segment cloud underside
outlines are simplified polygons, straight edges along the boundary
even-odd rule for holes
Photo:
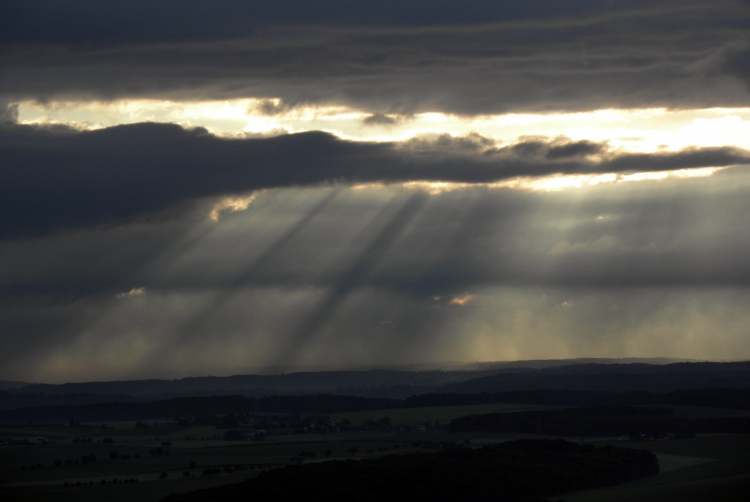
[[[291,2],[283,9],[271,5],[244,6],[237,2],[225,2],[208,12],[197,2],[180,3],[178,16],[170,18],[169,9],[155,10],[138,1],[120,9],[87,2],[68,7],[64,19],[80,20],[66,25],[54,22],[61,14],[51,6],[34,8],[11,1],[0,11],[0,68],[0,96],[16,99],[108,99],[133,97],[190,100],[248,97],[273,97],[282,99],[269,113],[303,104],[341,104],[372,111],[377,118],[389,113],[443,111],[464,114],[482,114],[524,110],[566,110],[659,106],[692,108],[745,105],[750,94],[750,39],[750,7],[741,1],[597,2],[546,2],[476,2],[471,9],[458,9],[446,3],[436,7],[352,6],[343,1],[312,9],[303,2]]]
[[[702,148],[670,153],[637,154],[610,151],[605,144],[584,141],[534,140],[499,146],[477,135],[461,138],[446,136],[417,139],[403,143],[374,143],[343,141],[329,134],[313,132],[258,139],[220,139],[201,129],[188,129],[166,124],[138,124],[84,132],[61,127],[43,128],[12,125],[0,126],[0,155],[5,159],[0,174],[0,210],[5,215],[0,226],[0,238],[39,234],[60,229],[126,222],[136,217],[164,212],[206,197],[241,193],[262,189],[329,184],[392,183],[415,181],[432,181],[484,184],[520,177],[537,177],[560,174],[632,173],[745,164],[750,161],[750,153],[734,148]]]

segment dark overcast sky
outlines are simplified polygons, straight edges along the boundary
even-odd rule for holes
[[[660,356],[711,359],[750,357],[750,268],[746,258],[750,252],[750,152],[730,143],[643,152],[623,150],[608,141],[566,138],[564,129],[551,136],[504,141],[477,135],[417,137],[400,141],[354,141],[316,130],[271,136],[219,136],[205,129],[166,123],[131,123],[83,130],[76,124],[23,124],[19,119],[19,103],[31,101],[52,107],[59,101],[169,100],[182,103],[233,98],[280,98],[261,111],[271,116],[297,108],[336,105],[371,114],[363,124],[380,128],[420,112],[444,112],[465,118],[512,112],[530,113],[662,107],[667,109],[746,108],[750,105],[750,2],[735,0],[582,0],[357,2],[278,0],[271,2],[173,0],[128,2],[4,0],[0,6],[0,369],[0,378],[42,381],[239,373],[269,366],[357,367],[428,362],[583,356]],[[521,189],[511,182],[559,175],[613,174],[613,178],[695,168],[724,168],[711,176],[618,182],[550,192]],[[402,185],[411,181],[455,183],[454,190],[436,193]]]
[[[174,0],[121,2],[5,0],[0,8],[0,93],[18,99],[68,97],[106,98],[127,96],[192,98],[254,96],[280,97],[291,104],[335,102],[382,111],[442,110],[468,114],[524,109],[578,109],[655,106],[693,107],[746,105],[750,72],[750,10],[747,2],[734,0],[594,1],[581,0],[483,1],[457,3],[452,1],[354,2],[345,0],[310,2],[295,0],[266,2]]]

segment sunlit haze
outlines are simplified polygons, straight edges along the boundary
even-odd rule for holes
[[[465,9],[443,3],[404,5],[335,2],[314,8],[294,0],[245,6],[229,0],[207,10],[192,1],[181,3],[179,19],[139,0],[132,5],[31,5],[15,0],[0,8],[0,258],[0,379],[45,382],[237,374],[308,369],[435,367],[496,361],[589,357],[730,360],[750,358],[750,264],[750,173],[750,76],[747,1],[481,2]]]

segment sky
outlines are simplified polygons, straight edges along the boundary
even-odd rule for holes
[[[584,357],[665,357],[704,360],[750,359],[750,58],[750,2],[739,0],[677,0],[345,1],[134,0],[129,2],[4,0],[0,14],[0,379],[44,382],[240,374],[270,370],[434,366],[462,362]]]

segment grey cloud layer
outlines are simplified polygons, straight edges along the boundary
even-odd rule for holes
[[[750,207],[750,177],[743,171],[737,170],[710,180],[697,180],[627,183],[589,189],[579,193],[534,193],[476,188],[435,196],[394,187],[364,192],[333,187],[271,191],[261,194],[247,212],[226,216],[219,226],[205,218],[211,199],[174,218],[4,243],[6,267],[0,289],[7,294],[69,298],[103,295],[111,296],[139,285],[154,291],[234,290],[249,287],[291,288],[338,287],[348,292],[364,285],[428,297],[435,294],[454,294],[479,287],[502,285],[626,288],[643,287],[750,287],[750,269],[744,256],[750,251],[750,236],[744,223]]]
[[[745,218],[750,210],[750,175],[735,168],[709,179],[627,183],[560,193],[531,193],[473,188],[432,196],[395,187],[363,191],[333,187],[293,188],[263,192],[246,212],[227,215],[218,226],[205,218],[210,199],[172,218],[0,243],[4,266],[0,278],[0,342],[8,374],[59,379],[146,375],[162,375],[241,372],[249,367],[277,364],[345,365],[471,359],[592,355],[678,355],[686,357],[742,357],[747,354],[746,337],[750,241]],[[452,296],[475,293],[475,301],[463,307],[449,304]],[[119,295],[134,288],[144,288],[144,294]]]
[[[139,124],[85,132],[62,128],[42,128],[8,125],[0,128],[0,156],[3,160],[0,183],[0,238],[38,234],[57,229],[125,222],[135,217],[177,208],[198,198],[270,188],[328,183],[397,182],[417,180],[480,183],[498,181],[520,176],[533,177],[559,173],[639,172],[750,163],[749,152],[730,148],[702,148],[673,153],[633,154],[608,151],[605,145],[588,142],[531,141],[500,147],[479,136],[456,138],[445,136],[399,143],[348,142],[323,133],[308,133],[257,139],[220,139],[200,129],[189,130],[166,124]]]
[[[227,2],[207,10],[198,2],[183,2],[173,11],[164,5],[156,10],[144,1],[104,7],[97,1],[62,7],[52,2],[5,2],[1,9],[0,96],[16,99],[163,97],[187,100],[255,96],[284,98],[284,108],[306,103],[341,103],[381,113],[432,110],[479,114],[516,110],[547,110],[658,106],[693,107],[745,105],[750,95],[747,60],[750,11],[747,3],[732,0],[663,2],[622,1],[612,2],[538,0],[534,2],[474,2],[470,8],[449,2],[388,3],[365,7],[359,2],[301,2],[263,3]],[[52,23],[62,16],[71,23]]]
[[[49,41],[71,43],[162,42],[173,40],[221,39],[246,35],[260,28],[282,25],[379,26],[412,26],[456,25],[492,21],[516,21],[564,18],[588,13],[602,13],[617,6],[610,1],[608,5],[596,0],[568,0],[565,5],[547,0],[507,1],[503,2],[475,1],[468,7],[449,0],[412,0],[408,2],[387,1],[367,3],[344,0],[320,0],[314,4],[299,0],[257,0],[251,3],[240,0],[215,0],[209,9],[202,0],[161,0],[158,5],[148,0],[132,0],[126,3],[104,4],[95,0],[82,0],[64,4],[47,0],[6,0],[0,40],[10,42]],[[619,7],[632,7],[648,5],[644,0],[619,0]],[[67,24],[59,23],[60,18],[67,18]]]

